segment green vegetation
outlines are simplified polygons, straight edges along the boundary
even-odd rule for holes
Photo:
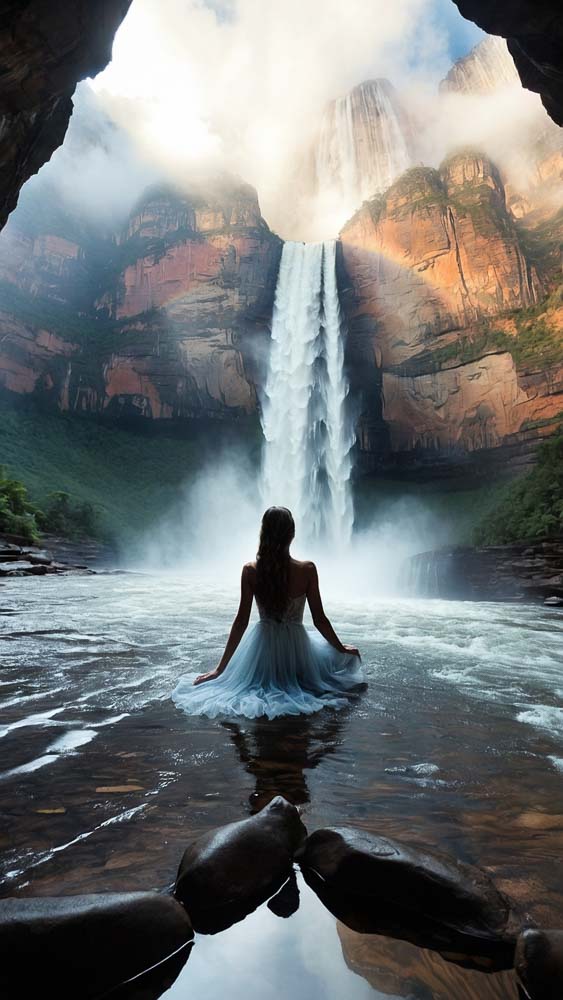
[[[496,544],[563,534],[563,428],[554,437],[542,444],[538,450],[538,464],[528,475],[505,487],[496,505],[482,521],[474,533],[475,541],[484,544]]]
[[[69,519],[82,530],[87,528],[101,538],[125,542],[150,528],[178,500],[179,490],[203,468],[209,454],[218,460],[221,453],[236,446],[256,463],[261,443],[259,426],[249,422],[230,429],[222,425],[191,424],[177,431],[145,426],[126,429],[99,423],[92,419],[42,412],[27,405],[16,408],[0,401],[0,460],[29,491],[30,502],[43,510],[47,521],[41,521],[41,527],[53,527],[52,518],[68,517],[67,506],[74,510]],[[61,493],[70,495],[68,502],[61,499]]]
[[[37,508],[30,502],[26,488],[23,483],[8,476],[5,468],[0,465],[0,531],[9,534],[22,536],[31,542],[39,540],[39,530],[36,516],[38,512]]]
[[[490,353],[507,352],[511,354],[517,367],[536,366],[546,367],[563,360],[563,332],[549,322],[544,314],[550,309],[556,308],[563,303],[563,286],[540,303],[530,308],[517,310],[504,314],[503,318],[511,320],[515,323],[516,333],[512,335],[504,330],[494,328],[494,320],[482,322],[477,329],[461,336],[453,342],[431,352],[431,359],[437,368],[446,367],[452,361],[462,364],[470,363]]]
[[[50,533],[69,538],[99,537],[100,533],[96,509],[90,502],[75,502],[68,492],[58,491],[48,495],[44,510],[38,514],[37,519],[39,528]]]
[[[548,276],[552,284],[558,284],[561,279],[561,255],[563,247],[563,207],[552,216],[543,220],[531,228],[528,220],[518,221],[516,225],[520,244],[529,263],[537,268],[538,272],[544,277]]]

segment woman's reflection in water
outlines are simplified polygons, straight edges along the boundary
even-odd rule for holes
[[[304,805],[311,800],[305,772],[316,768],[325,756],[334,753],[343,741],[343,732],[348,714],[346,709],[338,711],[327,708],[313,715],[287,716],[272,720],[263,719],[245,720],[244,725],[234,722],[222,722],[223,727],[229,731],[231,739],[247,772],[253,776],[256,782],[255,789],[249,797],[250,813],[257,813],[276,795],[281,795],[296,806]]]

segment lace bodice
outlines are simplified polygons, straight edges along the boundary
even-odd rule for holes
[[[302,624],[306,597],[306,593],[291,599],[285,612],[282,619],[282,623],[298,624]],[[263,607],[261,607],[260,603],[256,600],[258,610],[261,621],[276,621],[268,615]]]

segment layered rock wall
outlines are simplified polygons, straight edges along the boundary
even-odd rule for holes
[[[439,170],[416,168],[403,175],[382,197],[366,203],[341,233],[349,335],[348,354],[351,367],[370,350],[372,364],[380,370],[382,390],[378,424],[372,400],[364,398],[359,442],[364,453],[380,454],[382,429],[387,430],[390,455],[401,453],[429,460],[441,453],[463,455],[512,443],[521,433],[523,446],[536,440],[563,411],[563,356],[560,325],[563,315],[560,305],[542,312],[537,303],[546,295],[542,278],[525,253],[518,230],[506,206],[503,184],[497,170],[484,156],[464,152],[445,161]],[[537,324],[546,340],[545,351],[533,351],[533,324]]]
[[[60,224],[39,223],[42,232],[20,231],[16,217],[0,238],[0,329],[0,385],[11,392],[41,395],[63,410],[164,419],[249,414],[256,409],[256,382],[271,315],[281,244],[262,220],[254,190],[242,185],[224,191],[220,197],[188,197],[168,188],[148,191],[122,231],[103,240],[86,235],[82,243],[60,236]]]

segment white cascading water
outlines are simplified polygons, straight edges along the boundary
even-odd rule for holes
[[[334,544],[342,544],[349,540],[353,523],[353,508],[350,484],[351,460],[350,451],[354,441],[352,422],[347,416],[346,399],[348,387],[343,368],[343,335],[336,276],[336,244],[335,240],[309,244],[286,242],[283,249],[274,305],[270,359],[262,410],[263,429],[266,442],[262,474],[262,499],[266,505],[283,505],[292,509],[300,537],[309,540],[322,538]]]
[[[338,190],[345,205],[355,209],[366,199],[386,190],[394,180],[412,164],[413,158],[410,129],[406,115],[400,106],[395,90],[388,80],[367,80],[345,96],[334,100],[327,108],[323,117],[315,157],[316,188],[318,192]]]

